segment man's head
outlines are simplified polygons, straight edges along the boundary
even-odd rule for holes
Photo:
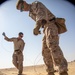
[[[18,33],[18,38],[20,39],[25,35],[21,32]]]
[[[23,9],[21,10],[23,11],[29,11],[29,9],[30,3],[29,5],[26,1],[22,1],[18,0],[17,5],[16,3],[16,8],[19,10]]]

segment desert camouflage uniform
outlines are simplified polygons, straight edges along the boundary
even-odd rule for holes
[[[44,33],[44,36],[42,42],[43,42],[42,45],[43,45],[42,48],[42,53],[44,61],[47,67],[47,71],[48,73],[53,72],[54,72],[53,64],[54,62],[57,67],[58,65],[59,71],[60,73],[66,71],[67,71],[68,64],[67,63],[66,59],[64,57],[63,53],[60,48],[59,45],[59,41],[58,30],[55,24],[55,22],[53,19],[51,22],[51,18],[52,20],[55,16],[40,2],[35,1],[35,2],[32,3],[30,9],[29,15],[32,19],[36,21],[36,25],[35,29],[39,29],[37,31],[41,28],[39,27],[42,27],[42,20],[46,20],[47,22],[44,26],[44,31],[43,29]]]
[[[13,63],[15,67],[19,70],[19,74],[22,74],[23,70],[23,51],[25,43],[24,42],[22,39],[18,40],[17,38],[11,38],[5,37],[5,41],[6,40],[10,42],[13,42],[14,44],[14,52],[12,58],[13,56]]]

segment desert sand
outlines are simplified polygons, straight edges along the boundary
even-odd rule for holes
[[[42,65],[30,66],[25,66],[23,71],[23,75],[47,75],[46,68],[46,67],[43,63]],[[5,69],[0,69],[0,75],[17,75],[18,74],[18,70],[15,68],[7,68]],[[69,75],[75,75],[75,61],[70,62],[68,64],[68,68],[69,70],[68,71]],[[55,75],[58,75],[58,73],[55,73]]]

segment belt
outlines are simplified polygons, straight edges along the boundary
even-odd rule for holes
[[[14,51],[19,51],[19,49],[18,49]]]
[[[14,50],[14,54],[20,54],[17,52],[21,51],[18,49],[16,50]]]
[[[48,21],[52,21],[56,19],[54,16],[53,18]]]

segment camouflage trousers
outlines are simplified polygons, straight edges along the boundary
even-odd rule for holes
[[[17,54],[19,53],[15,52],[13,54],[13,60],[12,61],[14,65],[19,71],[19,72],[17,73],[22,74],[23,70],[23,54],[21,53]]]
[[[68,64],[67,63],[66,59],[65,59],[62,51],[60,47],[59,46],[59,41],[58,30],[56,26],[56,24],[55,26],[52,22],[52,24],[46,27],[44,31],[44,36],[42,42],[42,52],[44,63],[45,63],[47,67],[47,71],[48,73],[53,72],[54,72],[54,68],[53,64],[55,64],[55,66],[58,66],[58,70],[60,74],[61,73],[65,71],[67,71]]]

